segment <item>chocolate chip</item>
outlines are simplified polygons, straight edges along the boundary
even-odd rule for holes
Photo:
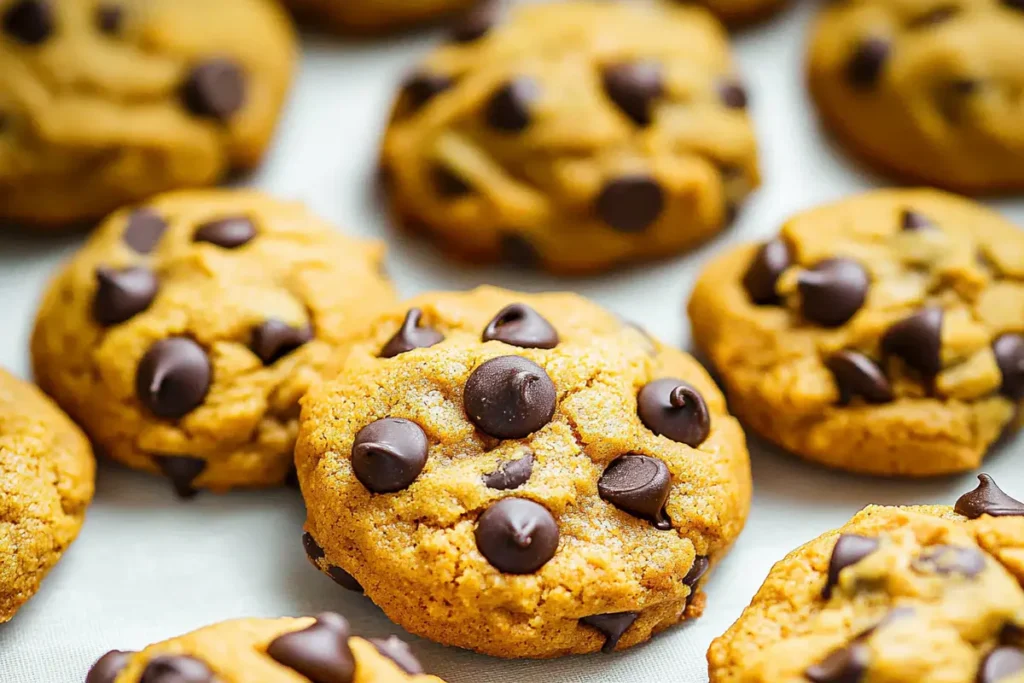
[[[924,230],[936,229],[936,225],[927,217],[920,213],[910,210],[906,210],[902,213],[901,220],[901,229],[904,231],[914,232]]]
[[[222,58],[214,58],[194,66],[182,86],[181,95],[184,105],[193,115],[214,119],[221,122],[226,122],[243,107],[246,99],[246,82],[245,75],[241,67],[231,60]]]
[[[521,458],[503,463],[497,470],[483,475],[483,483],[489,488],[497,490],[512,490],[518,488],[527,482],[532,474],[534,462],[534,457],[532,453],[528,452]]]
[[[879,549],[879,542],[877,538],[866,537],[853,534],[844,534],[839,536],[833,550],[829,564],[826,584],[823,591],[823,597],[827,599],[831,598],[833,589],[838,583],[841,572],[848,567],[856,564]]]
[[[746,89],[742,84],[735,80],[724,80],[718,83],[718,93],[721,100],[727,107],[735,109],[746,109],[749,104],[749,97]]]
[[[369,641],[383,657],[388,658],[407,674],[412,675],[424,674],[423,666],[414,655],[407,643],[393,635],[385,639],[374,638]]]
[[[882,349],[885,354],[900,357],[910,367],[918,371],[927,378],[932,378],[941,371],[941,338],[944,314],[940,307],[928,307],[890,326],[883,336],[881,342]]]
[[[892,48],[887,41],[877,38],[868,38],[859,43],[846,66],[846,78],[852,86],[863,89],[869,89],[876,85],[880,79],[889,57]]]
[[[649,383],[642,388],[638,394],[638,415],[645,426],[657,435],[662,435],[672,440],[697,448],[708,438],[711,428],[711,420],[707,405],[695,387],[681,380],[670,378],[664,378]]]
[[[656,180],[646,175],[629,175],[610,180],[604,187],[596,199],[595,210],[600,219],[612,229],[625,233],[639,233],[650,227],[662,213],[665,203],[664,192]]]
[[[135,653],[116,650],[112,650],[99,658],[89,671],[85,679],[85,683],[114,683],[117,677],[127,666],[130,659]]]
[[[777,282],[786,269],[792,265],[792,257],[787,244],[782,239],[776,239],[766,243],[761,246],[749,267],[743,279],[743,285],[751,299],[756,305],[776,305],[780,303],[781,299],[776,291]]]
[[[363,588],[353,576],[339,567],[332,565],[327,568],[327,575],[338,585],[348,590],[359,593],[364,593]]]
[[[149,254],[155,249],[167,228],[167,224],[159,214],[152,210],[143,208],[134,211],[129,217],[122,238],[125,243],[136,252],[142,254]]]
[[[986,514],[995,517],[1006,516],[1024,516],[1024,503],[1011,497],[1001,490],[989,474],[978,474],[979,485],[973,490],[964,494],[957,500],[954,508],[957,513],[971,519],[976,519]]]
[[[559,336],[553,326],[533,308],[521,303],[515,303],[505,307],[489,322],[482,335],[482,342],[499,341],[516,347],[527,348],[552,349],[559,344]]]
[[[192,485],[193,481],[206,469],[207,462],[201,459],[185,456],[154,456],[155,462],[162,472],[171,482],[177,495],[183,499],[193,498],[198,492]]]
[[[696,556],[690,569],[683,579],[683,584],[693,589],[696,585],[706,574],[710,567],[710,559],[706,556]]]
[[[510,133],[521,132],[529,126],[532,120],[530,108],[539,95],[539,85],[531,78],[520,77],[506,83],[495,91],[485,108],[485,119],[489,126],[496,130]]]
[[[253,329],[250,342],[250,348],[261,360],[264,365],[271,365],[315,338],[311,326],[295,327],[276,319],[268,319]]]
[[[870,650],[866,644],[859,642],[855,642],[847,647],[835,650],[820,662],[808,668],[805,672],[805,677],[813,683],[860,683],[865,675],[870,664]]]
[[[401,418],[384,418],[371,423],[360,430],[356,435],[351,456],[352,467],[356,477],[366,488],[375,493],[391,493],[405,489],[416,479],[426,464],[429,446],[426,434],[417,423]]]
[[[798,276],[797,283],[801,296],[801,308],[803,316],[809,321],[825,327],[839,327],[846,323],[858,312],[865,302],[870,285],[870,279],[867,272],[858,262],[843,257],[823,260]]]
[[[23,44],[34,46],[44,42],[55,32],[55,15],[52,3],[48,0],[18,0],[8,7],[2,18],[3,32],[13,39]]]
[[[227,249],[233,249],[245,245],[257,236],[257,230],[252,221],[247,216],[231,216],[204,223],[197,228],[193,236],[193,241],[198,243],[205,242]]]
[[[943,5],[927,11],[908,22],[908,27],[912,29],[919,29],[931,27],[947,21],[951,19],[960,13],[960,8],[954,5]]]
[[[605,637],[605,642],[602,648],[602,652],[607,653],[613,652],[622,636],[639,616],[639,612],[622,612],[587,616],[580,619],[580,623],[596,629]]]
[[[304,532],[302,535],[302,541],[303,547],[309,559],[315,564],[316,561],[325,558],[325,553],[323,549],[316,541],[310,533]]]
[[[452,199],[464,196],[471,192],[471,187],[460,177],[444,166],[436,165],[431,168],[430,174],[433,186],[440,197],[447,199]]]
[[[559,539],[559,531],[556,521],[546,508],[530,500],[519,498],[505,498],[492,505],[480,516],[475,533],[477,547],[490,564],[503,573],[518,574],[534,573],[547,563],[555,554]]]
[[[602,78],[605,92],[624,114],[640,126],[648,126],[651,122],[651,110],[653,102],[663,95],[664,89],[661,65],[655,62],[634,62],[611,65],[603,69]]]
[[[936,545],[923,550],[921,554],[912,561],[911,565],[914,570],[923,573],[932,573],[942,575],[958,574],[969,578],[974,578],[984,570],[986,565],[985,560],[981,553],[974,549],[948,545]]]
[[[455,42],[462,43],[473,42],[483,37],[500,22],[502,11],[501,1],[496,0],[488,0],[475,8],[465,13],[453,27],[450,33],[450,39]]]
[[[216,679],[212,670],[202,661],[194,657],[181,655],[163,655],[151,659],[143,671],[138,683],[215,683]]]
[[[356,664],[349,642],[350,630],[348,622],[340,615],[328,612],[318,615],[314,624],[305,629],[285,634],[270,642],[265,652],[274,660],[316,683],[351,683],[354,679]]]
[[[999,683],[1012,677],[1024,670],[1024,653],[1019,648],[1010,646],[1002,646],[994,649],[984,658],[977,673],[976,683]]]
[[[148,269],[141,267],[134,267],[117,270],[101,267],[96,269],[97,288],[93,303],[93,319],[102,326],[113,326],[124,322],[148,309],[156,297],[159,287],[156,275]]]
[[[499,239],[499,253],[502,260],[514,266],[521,268],[535,268],[541,261],[538,251],[525,237],[514,233],[503,233]]]
[[[671,488],[671,475],[665,463],[659,459],[644,455],[628,454],[614,459],[604,471],[598,482],[598,488],[600,497],[615,506],[635,516],[649,520],[658,529],[667,530],[672,528],[671,521],[664,510]]]
[[[451,77],[423,71],[419,71],[411,75],[405,82],[404,91],[408,99],[409,107],[411,111],[419,110],[435,97],[453,86],[455,82]]]
[[[123,8],[119,5],[109,3],[98,6],[96,10],[95,20],[97,29],[102,33],[113,36],[118,35],[122,29],[124,15]]]
[[[557,394],[554,384],[544,369],[535,363],[520,356],[501,356],[485,362],[474,371],[466,383],[463,396],[464,408],[470,420],[484,433],[500,439],[521,439],[544,427],[552,418],[556,405]]]
[[[840,405],[848,405],[854,397],[862,398],[869,403],[880,404],[891,402],[894,396],[890,383],[878,365],[866,355],[856,351],[845,350],[832,355],[827,361],[827,366],[833,375],[840,393]]]
[[[422,318],[422,310],[418,308],[413,308],[408,311],[400,329],[389,340],[380,351],[379,358],[391,358],[418,348],[429,348],[444,340],[444,336],[432,327],[419,325]]]
[[[997,338],[993,344],[993,350],[1003,378],[1001,392],[1006,396],[1016,401],[1024,400],[1024,335],[1009,333]]]
[[[136,375],[136,393],[142,404],[157,417],[169,419],[181,418],[203,403],[209,390],[212,377],[212,370],[209,359],[204,349],[191,339],[183,337],[171,337],[154,343],[140,361]]]
[[[1012,9],[1020,11],[1024,11],[1024,0],[1003,0],[1003,4]]]

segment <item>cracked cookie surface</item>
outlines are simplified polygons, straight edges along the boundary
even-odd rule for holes
[[[349,0],[285,0],[286,4],[302,17],[321,22],[327,22],[329,26],[345,32],[366,33],[372,34],[409,27],[413,25],[440,19],[479,4],[479,0],[362,0],[356,3]]]

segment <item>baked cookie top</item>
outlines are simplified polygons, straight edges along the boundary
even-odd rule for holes
[[[700,277],[689,306],[695,339],[719,369],[738,415],[761,433],[798,454],[842,469],[883,474],[928,475],[973,469],[1004,430],[1015,427],[1024,392],[1024,233],[994,212],[972,201],[931,190],[883,190],[857,196],[802,213],[784,224],[779,237],[765,244],[739,247],[715,259]]]
[[[549,657],[636,645],[655,632],[701,613],[705,597],[697,591],[704,572],[724,554],[743,526],[750,501],[750,471],[744,437],[710,378],[692,358],[658,343],[585,299],[571,294],[529,295],[484,287],[471,293],[424,294],[378,320],[352,348],[341,376],[313,389],[305,398],[295,458],[308,511],[306,549],[314,563],[348,588],[361,589],[397,623],[423,637],[501,657]]]
[[[237,486],[268,486],[282,483],[290,470],[301,395],[329,363],[335,344],[393,302],[393,291],[380,272],[383,245],[348,238],[298,204],[275,200],[253,191],[210,191],[179,192],[158,197],[145,206],[115,213],[55,277],[39,309],[32,344],[34,368],[41,385],[78,420],[108,455],[130,466],[166,475],[182,495],[193,493],[193,487],[223,490]]]

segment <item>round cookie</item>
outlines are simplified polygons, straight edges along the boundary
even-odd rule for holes
[[[960,498],[954,509],[948,506],[896,507],[868,506],[841,529],[829,532],[794,551],[774,566],[760,590],[735,624],[711,645],[708,656],[711,683],[920,683],[1021,683],[1024,679],[1024,563],[1024,505],[1003,493],[987,475],[981,475],[981,486]]]
[[[383,246],[348,238],[298,204],[278,201],[255,192],[210,190],[175,193],[158,197],[144,207],[123,210],[111,216],[54,279],[39,309],[32,343],[33,364],[40,385],[71,413],[107,455],[133,468],[164,474],[183,497],[200,488],[222,491],[237,486],[269,486],[283,483],[290,472],[301,396],[330,364],[335,344],[393,302],[392,289],[380,272]]]
[[[787,4],[788,0],[699,0],[724,21],[730,24],[742,24],[764,19],[778,11]]]
[[[167,190],[215,184],[233,170],[247,169],[257,165],[271,137],[289,85],[297,47],[287,14],[270,0],[0,0],[0,219],[50,226],[99,218],[115,209]]]
[[[386,639],[365,639],[353,636],[347,620],[337,613],[323,613],[314,618],[246,619],[223,622],[150,646],[139,652],[110,651],[98,660],[87,675],[84,683],[218,683],[222,681],[249,681],[263,683],[308,683],[312,681],[327,683],[444,683],[438,678],[423,674],[423,668],[406,643],[393,636]]]
[[[427,294],[380,318],[365,336],[354,340],[342,374],[306,395],[295,458],[308,513],[304,546],[312,562],[346,588],[364,591],[391,619],[413,633],[447,644],[508,658],[541,658],[626,648],[645,641],[658,631],[704,612],[703,576],[725,553],[743,526],[750,502],[750,471],[744,436],[708,375],[692,358],[659,343],[573,293],[530,295],[485,288],[468,293]]]
[[[79,429],[39,390],[0,369],[0,623],[9,621],[23,604],[37,592],[43,579],[79,533],[86,509],[93,497],[95,465],[90,445]]]
[[[627,261],[656,258],[691,247],[721,231],[759,180],[756,140],[746,109],[748,95],[735,74],[725,31],[709,13],[697,7],[574,0],[514,8],[503,23],[481,24],[478,31],[456,36],[427,58],[406,81],[399,95],[383,145],[382,162],[393,213],[401,225],[432,234],[446,250],[475,262],[486,260],[538,266],[560,273],[597,272]]]
[[[1024,76],[1024,53],[1019,38],[1024,29],[1024,4],[1016,0],[976,0],[969,2],[949,2],[945,0],[868,0],[825,3],[813,28],[808,60],[810,88],[824,121],[851,150],[871,164],[902,179],[970,193],[1024,190],[1024,128],[1018,91]]]
[[[344,32],[377,33],[398,29],[446,17],[479,4],[479,0],[363,0],[356,2],[349,0],[285,0],[287,4],[300,16],[319,22],[325,22],[333,28]]]
[[[806,458],[840,469],[884,475],[926,476],[974,469],[1003,432],[1020,426],[1019,410],[1024,399],[1024,233],[994,212],[971,201],[932,190],[884,190],[865,194],[799,214],[784,225],[780,236],[765,244],[741,246],[713,260],[699,279],[689,305],[694,338],[720,372],[736,414],[761,435]]]

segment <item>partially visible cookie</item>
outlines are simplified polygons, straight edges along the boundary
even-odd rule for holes
[[[373,34],[407,27],[447,17],[478,4],[479,0],[284,0],[296,13],[316,24],[325,24],[334,29],[349,32]],[[481,19],[472,18],[474,22]]]
[[[973,469],[1004,432],[1018,428],[1024,393],[1024,233],[996,213],[969,200],[931,190],[883,190],[857,196],[802,213],[785,224],[779,237],[764,244],[741,246],[716,258],[701,275],[688,306],[695,340],[721,373],[735,414],[765,437],[804,457],[839,469],[885,475],[927,476]]]
[[[218,683],[230,681],[268,683],[442,683],[441,679],[423,673],[423,668],[407,644],[393,636],[386,639],[364,639],[353,635],[346,619],[337,613],[324,613],[312,618],[246,619],[223,622],[150,646],[139,652],[111,651],[99,659],[87,675],[84,683]]]
[[[163,195],[144,206],[122,210],[108,219],[54,279],[39,309],[32,344],[33,363],[40,385],[75,417],[107,455],[127,465],[167,476],[181,495],[190,495],[196,488],[221,491],[238,486],[268,486],[283,483],[290,472],[301,396],[329,364],[336,344],[393,302],[393,291],[381,272],[383,245],[351,239],[298,204],[275,200],[256,192],[208,190]]]
[[[86,508],[93,496],[95,465],[91,447],[82,432],[39,390],[0,369],[0,623],[9,621],[23,604],[37,592],[43,579],[77,536],[83,521]]]

